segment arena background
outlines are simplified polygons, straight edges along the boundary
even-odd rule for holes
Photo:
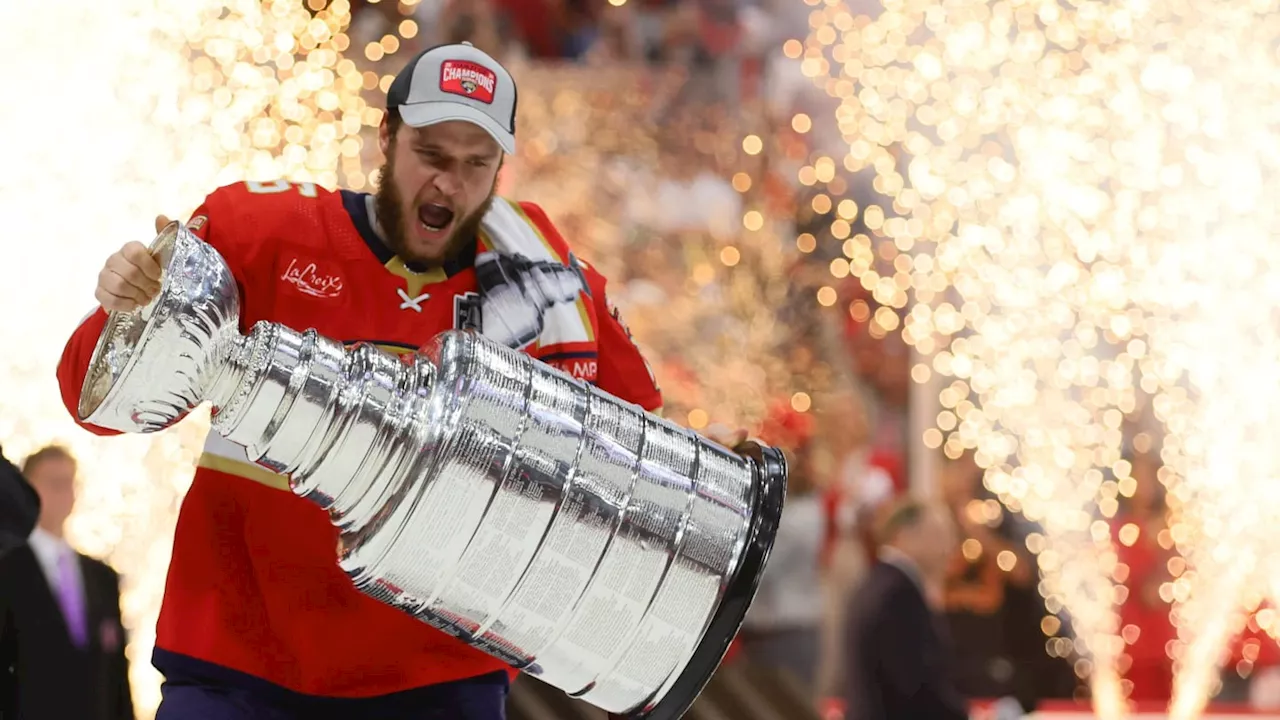
[[[1225,712],[1276,708],[1275,561],[1268,545],[1275,525],[1277,373],[1275,226],[1276,105],[1275,2],[1230,0],[1139,3],[1029,0],[702,0],[329,2],[325,0],[10,0],[0,5],[0,71],[10,99],[0,116],[6,163],[0,179],[2,337],[0,441],[15,460],[49,442],[65,443],[81,460],[81,502],[70,527],[74,544],[122,572],[133,683],[142,718],[155,711],[160,677],[147,665],[175,517],[208,422],[205,411],[154,437],[94,438],[75,429],[60,404],[52,371],[70,329],[93,305],[91,290],[103,257],[127,239],[148,241],[154,214],[186,215],[212,187],[239,180],[289,179],[364,190],[377,185],[375,132],[390,75],[423,46],[466,38],[508,62],[520,86],[520,154],[503,169],[502,192],[539,202],[583,256],[611,278],[615,300],[665,389],[668,416],[699,430],[714,424],[751,428],[803,457],[805,477],[829,508],[872,505],[907,489],[948,500],[967,523],[946,607],[966,669],[962,688],[976,701],[1014,695],[1054,716],[1124,717],[1127,696],[1159,716],[1197,718],[1215,693]],[[838,704],[735,652],[693,715],[710,718],[837,716]],[[530,685],[512,701],[518,717],[571,717],[557,697]],[[833,582],[833,554],[866,540],[833,513],[821,565],[824,584]],[[1143,583],[1164,607],[1138,618],[1124,608]],[[1139,630],[1169,639],[1136,661]],[[1138,508],[1139,487],[1152,489],[1158,504]],[[1159,548],[1138,552],[1150,522]]]

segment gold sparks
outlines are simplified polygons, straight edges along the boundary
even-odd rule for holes
[[[881,202],[862,208],[862,222],[874,237],[850,237],[851,268],[882,308],[908,308],[902,336],[931,360],[929,369],[953,380],[940,397],[948,419],[925,438],[953,458],[972,451],[992,491],[1045,529],[1039,559],[1047,605],[1069,609],[1077,638],[1077,672],[1090,675],[1097,714],[1112,719],[1125,713],[1119,669],[1123,644],[1115,608],[1125,570],[1116,560],[1110,520],[1134,486],[1120,458],[1126,419],[1149,407],[1169,433],[1160,451],[1175,516],[1171,536],[1191,567],[1168,590],[1179,628],[1181,657],[1172,717],[1197,717],[1211,689],[1218,652],[1280,575],[1260,544],[1277,522],[1274,479],[1280,471],[1269,441],[1280,403],[1280,339],[1273,310],[1280,300],[1273,210],[1280,142],[1273,125],[1279,76],[1272,47],[1280,32],[1275,1],[1192,0],[1181,3],[1060,3],[1055,0],[888,1],[879,17],[856,16],[839,0],[810,0],[812,33],[799,55],[806,73],[841,103],[836,118],[849,146],[845,170],[872,175]],[[801,183],[819,182],[816,168],[801,171]]]

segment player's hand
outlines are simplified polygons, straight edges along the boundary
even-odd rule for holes
[[[744,429],[733,430],[724,425],[716,423],[709,426],[704,430],[704,435],[711,440],[737,452],[739,447],[743,445],[747,440],[749,436],[749,432]]]
[[[94,297],[106,311],[129,312],[148,303],[161,289],[161,269],[144,244],[134,241],[128,243],[109,257],[99,275]],[[171,222],[162,215],[155,219],[156,232],[161,230]]]

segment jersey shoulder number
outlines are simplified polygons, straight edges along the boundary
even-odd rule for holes
[[[312,226],[316,223],[323,222],[327,214],[313,210],[315,204],[333,193],[311,182],[292,182],[285,180],[268,181],[246,181],[223,187],[216,194],[224,198],[220,206],[227,209],[239,232],[251,232],[270,227],[278,228],[287,225]],[[223,214],[219,213],[217,218],[210,218],[215,222],[223,221]]]
[[[315,198],[319,196],[318,188],[315,183],[309,182],[294,183],[281,179],[267,182],[251,181],[244,182],[244,187],[249,193],[257,195],[271,195],[283,193],[296,189],[299,195],[308,198]]]

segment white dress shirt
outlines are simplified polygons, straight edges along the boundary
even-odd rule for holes
[[[77,584],[76,591],[81,598],[85,598],[83,575],[77,554],[66,541],[51,534],[37,527],[29,538],[29,544],[47,580],[54,597],[59,598],[61,589],[60,582],[59,560],[65,555],[69,555],[73,561],[72,566],[75,570],[72,575],[73,581]]]

